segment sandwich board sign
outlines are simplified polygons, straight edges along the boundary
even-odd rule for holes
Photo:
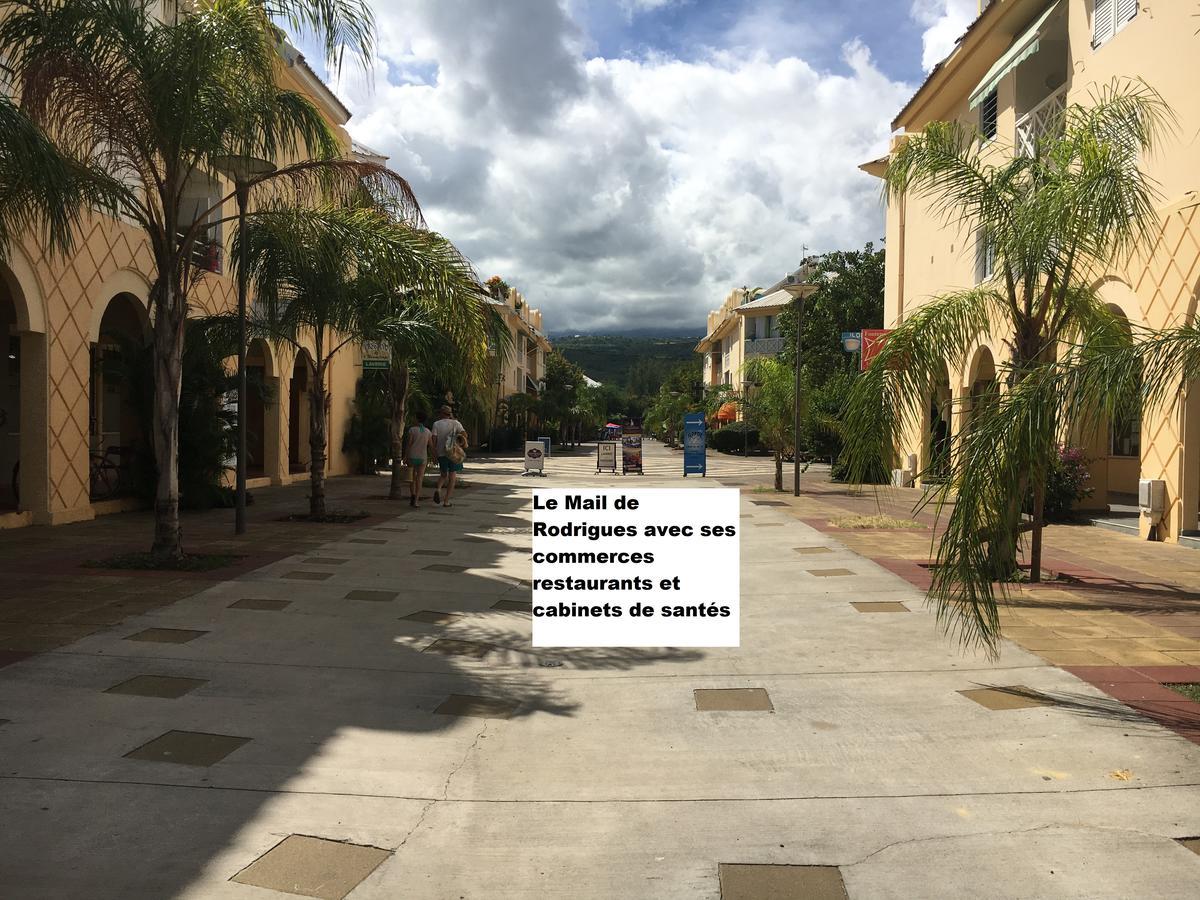
[[[688,413],[684,417],[683,431],[684,463],[684,476],[697,473],[706,476],[706,442],[704,413]]]
[[[544,460],[545,452],[543,444],[541,440],[525,441],[524,464],[524,474],[535,473],[544,477]]]
[[[617,470],[617,451],[618,443],[614,441],[603,441],[597,443],[597,473],[607,471],[615,474]]]
[[[643,475],[642,460],[642,429],[638,426],[624,426],[622,437],[622,475],[632,472]]]

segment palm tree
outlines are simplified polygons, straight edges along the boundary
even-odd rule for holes
[[[155,383],[153,442],[158,469],[153,555],[168,558],[182,556],[177,465],[182,352],[189,295],[204,273],[193,261],[213,236],[233,195],[224,196],[208,207],[183,198],[189,187],[214,184],[219,161],[235,155],[284,160],[304,156],[326,161],[285,166],[274,176],[254,182],[256,194],[272,189],[300,195],[337,190],[350,194],[361,190],[361,179],[377,176],[379,168],[337,158],[337,137],[314,104],[298,93],[278,89],[280,33],[271,16],[320,35],[332,60],[347,48],[365,58],[371,51],[372,20],[361,0],[281,1],[213,0],[163,23],[150,0],[12,0],[0,25],[0,39],[14,80],[20,85],[19,106],[36,131],[26,131],[27,148],[46,151],[29,160],[33,177],[25,195],[0,196],[0,206],[14,201],[25,217],[45,220],[53,237],[95,208],[122,215],[144,232],[153,262],[151,289]],[[82,189],[30,194],[66,171]],[[399,202],[416,215],[416,202],[401,181],[385,179]],[[22,222],[0,210],[0,221]]]
[[[446,383],[455,380],[455,374],[464,375],[477,397],[486,391],[492,369],[489,360],[489,347],[502,359],[511,347],[511,336],[495,306],[487,302],[485,289],[473,282],[462,281],[443,290],[406,290],[400,298],[406,317],[417,327],[393,328],[390,334],[391,354],[390,372],[392,462],[389,499],[402,500],[403,479],[403,443],[413,371],[418,367],[422,373]],[[448,259],[458,253],[446,240],[444,250]],[[470,268],[464,259],[460,265]]]
[[[248,274],[256,292],[250,325],[262,335],[290,344],[298,353],[309,339],[314,349],[314,382],[310,397],[310,516],[325,517],[325,473],[327,454],[326,377],[334,356],[349,344],[365,340],[392,340],[412,346],[433,341],[437,325],[412,299],[421,296],[429,306],[445,306],[477,289],[473,272],[459,253],[441,236],[394,218],[380,206],[328,206],[309,208],[281,206],[256,211],[235,241],[238,259],[245,239]]]
[[[795,377],[793,368],[774,357],[758,356],[747,361],[744,372],[745,388],[740,400],[747,424],[757,430],[760,441],[772,450],[775,464],[774,487],[776,491],[783,491],[783,458],[790,451],[796,453],[794,424],[795,420]]]
[[[1104,272],[1146,238],[1155,219],[1155,188],[1138,166],[1141,155],[1151,150],[1172,117],[1159,95],[1142,82],[1123,82],[1096,89],[1087,105],[1072,104],[1026,156],[994,143],[984,146],[974,128],[939,121],[907,139],[892,157],[884,181],[893,198],[910,192],[927,199],[952,227],[976,234],[980,284],[933,298],[898,324],[868,371],[855,382],[842,419],[851,478],[860,481],[890,455],[897,438],[920,428],[932,387],[947,368],[962,368],[974,348],[993,335],[1006,342],[1012,357],[1002,365],[1003,402],[977,405],[950,458],[944,481],[925,497],[939,507],[954,500],[938,548],[930,593],[945,627],[959,631],[964,640],[994,648],[999,629],[994,584],[1017,578],[1020,535],[1031,531],[1030,580],[1040,579],[1042,509],[1047,468],[1056,443],[1081,422],[1075,411],[1109,402],[1103,395],[1123,386],[1076,379],[1069,391],[1061,369],[1121,343],[1121,330],[1092,287]],[[1023,522],[1022,505],[1031,506],[1031,521]],[[1079,383],[1101,393],[1083,396]]]

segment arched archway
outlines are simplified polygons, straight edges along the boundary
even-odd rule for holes
[[[950,472],[953,437],[953,394],[948,369],[943,365],[939,374],[931,388],[925,418],[925,427],[922,466],[922,482],[927,483],[937,483],[948,477]]]
[[[247,476],[252,479],[264,477],[274,472],[277,466],[278,446],[278,415],[277,411],[278,381],[272,349],[267,342],[261,339],[254,339],[248,344],[246,357],[248,390],[247,405]]]
[[[315,367],[312,357],[306,349],[300,349],[296,354],[290,375],[288,423],[288,464],[290,473],[295,474],[307,471],[311,460],[311,452],[309,444],[309,395],[312,390]]]
[[[131,486],[130,479],[137,454],[146,452],[153,391],[153,370],[149,360],[150,325],[145,307],[134,294],[123,292],[115,295],[106,303],[96,327],[97,333],[91,347],[91,383],[89,395],[89,445],[91,456],[89,467],[90,497],[95,501],[108,500],[127,492]]]
[[[976,351],[967,370],[966,394],[967,398],[967,413],[964,424],[968,428],[982,415],[986,413],[989,404],[994,403],[999,389],[995,359],[990,348],[986,346],[980,346]]]
[[[40,518],[48,514],[49,491],[48,396],[47,345],[45,330],[45,312],[32,269],[18,250],[12,250],[8,265],[0,264],[0,515],[27,510]]]

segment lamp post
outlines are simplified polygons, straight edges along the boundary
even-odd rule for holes
[[[249,199],[249,189],[256,180],[274,172],[277,167],[271,161],[247,155],[218,156],[213,163],[218,170],[233,180],[238,211],[238,221],[240,244],[237,279],[239,329],[237,375],[238,382],[236,479],[235,486],[235,535],[244,534],[246,529],[247,413],[247,379],[246,366],[247,344],[247,246],[245,236],[246,215]]]
[[[793,496],[800,497],[800,447],[802,422],[801,407],[802,339],[805,295],[811,291],[811,285],[801,283],[784,287],[792,296],[796,335],[794,359],[794,438],[793,461]]]

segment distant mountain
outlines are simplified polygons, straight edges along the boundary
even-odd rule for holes
[[[555,332],[551,332],[549,336],[552,342],[561,338],[584,337],[621,337],[644,338],[689,338],[695,341],[704,336],[705,332],[702,326],[694,329],[675,327],[647,327],[645,328],[632,328],[619,331],[611,331],[603,333],[598,333],[583,331],[562,330]]]
[[[587,375],[602,383],[636,395],[654,394],[669,373],[683,363],[700,367],[700,356],[693,351],[699,336],[681,337],[677,335],[668,337],[616,335],[572,335],[552,338],[553,345],[568,359],[580,366]]]

